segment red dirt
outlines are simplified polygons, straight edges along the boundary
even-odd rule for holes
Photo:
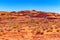
[[[21,11],[17,12],[13,11],[14,12],[0,12],[0,40],[60,40],[60,14],[51,12],[44,12],[32,10],[33,11],[24,10],[26,11]]]

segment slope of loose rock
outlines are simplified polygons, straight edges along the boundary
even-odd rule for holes
[[[56,40],[60,40],[60,14],[51,12],[45,12],[33,10],[32,11],[26,10],[22,11],[16,12],[15,11],[11,12],[0,12],[0,40],[54,40],[52,39]]]

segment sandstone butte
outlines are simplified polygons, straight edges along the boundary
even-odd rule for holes
[[[14,12],[16,11],[10,12],[8,12],[0,11],[0,40],[60,40],[60,14],[52,12],[45,12],[33,10],[23,10],[25,11]]]

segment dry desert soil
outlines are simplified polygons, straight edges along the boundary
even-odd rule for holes
[[[0,11],[0,40],[60,40],[60,14],[52,12],[45,12],[33,10],[23,10],[25,11],[14,12],[16,11],[10,12],[8,12]]]

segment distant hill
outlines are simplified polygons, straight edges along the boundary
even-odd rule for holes
[[[52,17],[56,18],[60,18],[60,14],[52,12],[46,12],[33,10],[23,10],[25,11],[20,11],[16,12],[14,11],[10,12],[0,11],[0,15],[6,14],[7,15],[11,15],[22,16],[26,16],[27,15],[31,17],[35,17],[39,18],[44,17],[50,17],[54,18]]]

